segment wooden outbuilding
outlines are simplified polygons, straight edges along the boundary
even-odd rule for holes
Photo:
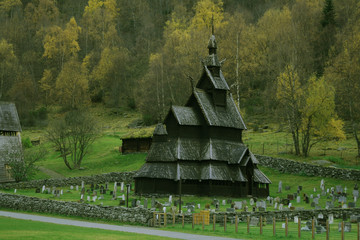
[[[241,115],[233,100],[229,87],[223,75],[217,53],[217,45],[213,34],[208,43],[209,55],[203,62],[203,72],[196,86],[193,87],[192,93],[185,106],[172,106],[163,123],[157,125],[154,131],[152,144],[145,163],[135,176],[135,190],[137,194],[180,194],[191,194],[195,195],[244,197],[250,195],[260,197],[265,197],[269,195],[269,185],[271,181],[256,167],[259,163],[256,158],[244,144],[242,140],[242,132],[246,127]]]
[[[9,172],[10,167],[7,163],[15,157],[19,157],[20,156],[19,152],[21,151],[21,137],[20,135],[21,131],[21,127],[16,107],[14,103],[4,102],[0,102],[0,182],[10,182],[14,181]]]

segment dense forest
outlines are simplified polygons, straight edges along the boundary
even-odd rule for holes
[[[223,60],[223,71],[235,100],[244,115],[266,114],[276,119],[281,119],[288,126],[294,141],[296,153],[307,153],[314,141],[310,136],[316,136],[317,140],[343,137],[342,127],[345,120],[359,147],[357,131],[360,120],[360,4],[357,0],[181,0],[12,0],[0,0],[0,101],[15,101],[23,124],[32,126],[49,106],[60,105],[65,111],[101,102],[105,107],[125,107],[137,109],[141,112],[146,123],[155,123],[163,118],[171,104],[184,104],[191,92],[191,81],[199,79],[202,60],[208,53],[206,48],[213,23],[218,46],[218,55]]]

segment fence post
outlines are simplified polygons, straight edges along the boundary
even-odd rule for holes
[[[202,230],[204,230],[204,221],[205,215],[203,213],[202,218]]]
[[[287,238],[288,234],[288,218],[286,215],[285,220],[285,235]]]
[[[329,240],[329,220],[326,220],[326,240]]]
[[[216,228],[215,224],[216,226],[216,217],[214,213],[213,216],[213,231],[215,231],[215,226]]]
[[[341,239],[344,240],[344,221],[342,221],[341,224]]]
[[[301,218],[298,218],[298,238],[301,238]]]
[[[173,213],[173,227],[175,224],[175,220],[176,222],[175,217],[175,213]]]
[[[276,220],[274,216],[273,218],[273,236],[277,235],[276,234]]]
[[[247,233],[250,233],[250,216],[247,216]]]
[[[360,240],[360,224],[358,221],[357,226],[357,239]]]
[[[260,234],[261,236],[263,231],[262,227],[263,223],[262,220],[262,216],[260,216]]]
[[[192,229],[194,229],[194,212],[192,215]]]
[[[184,228],[184,212],[182,215],[182,228]]]
[[[166,227],[167,223],[167,213],[164,213],[164,227]]]
[[[226,232],[226,223],[227,217],[225,213],[224,218],[224,232]]]
[[[238,233],[238,217],[236,214],[235,219],[235,232]]]
[[[313,216],[312,221],[312,239],[316,238],[315,237],[315,220]]]

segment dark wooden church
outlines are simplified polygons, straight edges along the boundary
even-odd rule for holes
[[[228,85],[221,70],[221,65],[217,56],[217,45],[213,34],[208,43],[209,55],[203,62],[203,73],[185,106],[172,106],[167,115],[163,124],[158,124],[153,133],[153,141],[145,163],[135,176],[135,190],[137,194],[149,194],[153,193],[168,194],[186,194],[216,196],[227,196],[242,197],[250,195],[260,197],[265,197],[269,195],[269,186],[271,182],[257,167],[258,162],[256,158],[244,144],[242,140],[242,131],[247,129],[244,122],[234,102]]]
[[[21,126],[15,104],[6,102],[0,102],[0,182],[10,182],[14,181],[9,172],[10,167],[7,163],[15,157],[19,157],[18,152],[21,152],[21,138],[20,134],[21,130]]]

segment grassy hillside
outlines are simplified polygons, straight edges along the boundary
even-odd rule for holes
[[[146,154],[133,154],[123,155],[119,152],[119,148],[122,144],[121,137],[132,136],[147,136],[152,134],[154,126],[146,127],[142,126],[141,115],[137,112],[124,109],[111,109],[105,108],[101,105],[91,107],[89,110],[96,118],[101,133],[89,150],[82,163],[83,170],[68,170],[62,159],[45,137],[45,127],[25,129],[22,134],[23,139],[28,138],[32,140],[41,139],[41,145],[32,147],[33,151],[40,147],[46,148],[48,152],[44,160],[39,162],[39,166],[52,170],[66,177],[81,176],[98,174],[117,171],[130,171],[139,169],[145,161]],[[267,124],[265,119],[261,120],[252,118],[247,124],[248,130],[244,132],[243,140],[254,153],[291,159],[312,163],[314,160],[323,159],[330,161],[327,165],[335,165],[339,167],[355,168],[359,169],[358,159],[356,157],[356,148],[355,143],[351,136],[346,140],[342,142],[328,142],[317,145],[312,150],[308,158],[299,157],[291,154],[292,150],[292,146],[291,135],[284,130],[278,130],[281,128],[278,124],[272,123]],[[50,109],[49,117],[49,121],[62,115],[58,109]],[[40,172],[36,175],[36,179],[49,178],[47,174]],[[254,122],[262,122],[265,123],[261,125]]]

